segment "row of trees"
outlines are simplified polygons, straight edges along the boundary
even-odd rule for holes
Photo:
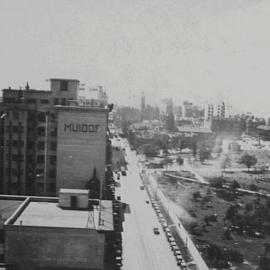
[[[257,158],[253,155],[247,154],[249,153],[244,153],[241,157],[238,163],[241,164],[245,165],[248,169],[249,171],[249,169],[257,164]],[[221,159],[220,162],[220,166],[225,172],[225,169],[231,167],[231,160],[229,156],[228,155],[224,155]]]

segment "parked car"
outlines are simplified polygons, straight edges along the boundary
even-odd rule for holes
[[[160,234],[159,229],[156,227],[154,227],[153,230],[154,234]]]

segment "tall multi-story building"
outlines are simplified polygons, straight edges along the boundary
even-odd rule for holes
[[[221,118],[225,118],[226,114],[226,107],[224,102],[222,102],[218,104],[206,104],[205,109],[205,121],[209,121],[211,120],[215,117]]]
[[[13,89],[9,88],[3,90],[3,99],[0,105],[0,192],[7,194],[50,195],[54,196],[60,188],[84,188],[93,175],[94,170],[96,175],[102,182],[104,178],[106,162],[107,126],[108,110],[105,100],[99,100],[89,102],[78,98],[79,81],[71,79],[50,79],[50,90],[35,90],[26,85],[25,89]]]

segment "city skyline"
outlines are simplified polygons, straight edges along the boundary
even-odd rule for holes
[[[267,71],[270,67],[267,54],[270,41],[267,35],[267,27],[270,21],[267,11],[270,6],[269,2],[262,0],[217,1],[211,0],[201,1],[151,1],[82,1],[31,1],[13,2],[2,0],[0,12],[0,31],[3,41],[0,46],[0,55],[2,60],[0,88],[25,86],[27,80],[34,89],[48,89],[46,78],[54,77],[67,78],[78,78],[89,86],[104,85],[112,101],[121,104],[133,105],[139,108],[141,91],[145,93],[147,102],[153,105],[163,98],[172,97],[176,103],[185,100],[190,100],[196,103],[202,103],[211,99],[221,99],[245,112],[249,111],[260,116],[270,116],[267,101],[269,78]]]

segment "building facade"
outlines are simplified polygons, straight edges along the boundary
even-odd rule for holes
[[[84,188],[83,186],[91,177],[93,173],[93,167],[95,167],[99,178],[103,181],[106,158],[106,145],[107,117],[108,111],[104,102],[81,102],[78,97],[79,81],[68,79],[50,79],[50,90],[46,91],[30,89],[28,83],[24,89],[4,89],[2,101],[0,105],[0,192],[6,194],[31,195],[47,195],[54,196],[57,192],[58,187]]]

